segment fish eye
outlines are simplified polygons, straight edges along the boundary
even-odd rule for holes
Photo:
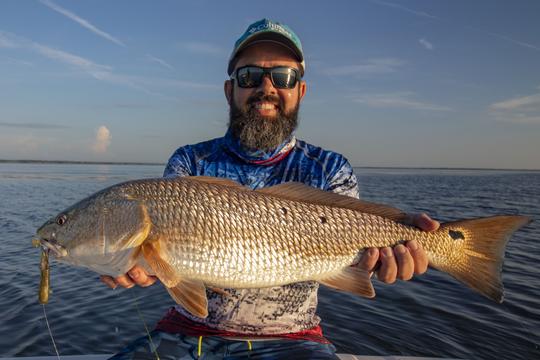
[[[67,216],[64,214],[59,215],[56,219],[56,223],[61,226],[67,221]]]

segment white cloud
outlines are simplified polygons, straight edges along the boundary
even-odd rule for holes
[[[533,107],[540,109],[540,93],[524,96],[510,99],[501,101],[490,105],[490,108],[496,110],[512,110],[528,108]]]
[[[433,47],[432,43],[429,42],[423,38],[421,38],[420,40],[419,38],[419,43],[427,49],[432,51]]]
[[[74,21],[83,27],[89,30],[97,35],[106,39],[118,45],[126,47],[126,45],[116,38],[106,32],[99,29],[93,25],[88,21],[80,17],[72,12],[68,10],[63,8],[49,0],[39,0],[42,4]]]
[[[11,34],[1,31],[0,32],[0,48],[13,48],[18,47],[16,43],[16,42],[13,41]]]
[[[55,49],[50,47],[35,43],[31,43],[31,48],[36,51],[42,55],[54,60],[79,68],[87,72],[97,79],[99,79],[102,74],[108,72],[113,69],[109,66],[97,64],[92,61],[76,55],[60,50]]]
[[[92,61],[76,55],[44,45],[32,41],[10,33],[0,31],[0,40],[8,44],[12,47],[22,48],[36,52],[41,55],[53,60],[78,68],[90,74],[96,78],[98,78],[101,73],[110,71],[113,69],[109,66],[97,64]]]
[[[26,133],[22,134],[6,131],[2,131],[0,134],[0,154],[2,154],[2,158],[10,159],[39,159],[40,155],[47,154],[47,150],[60,144],[64,145],[65,142],[60,141],[56,138],[41,133],[38,135],[31,133]]]
[[[540,47],[536,45],[512,38],[508,35],[496,33],[491,31],[488,31],[467,25],[460,25],[450,21],[425,12],[412,9],[399,4],[384,1],[380,0],[370,0],[371,2],[376,4],[401,10],[415,15],[421,17],[429,18],[435,20],[441,21],[457,26],[483,33],[497,38],[501,40],[507,41],[523,47],[536,50],[540,50]]]
[[[333,76],[362,75],[380,74],[387,73],[391,73],[396,71],[406,63],[401,60],[393,58],[379,58],[377,59],[371,59],[359,64],[343,66],[339,66],[322,70],[327,75]]]
[[[214,90],[221,87],[214,84],[206,84],[170,79],[150,78],[114,73],[112,66],[98,64],[90,60],[77,55],[41,44],[32,41],[10,33],[0,31],[0,38],[13,47],[23,48],[37,53],[48,58],[84,71],[97,80],[119,85],[127,86],[154,96],[158,96],[173,101],[177,100],[173,97],[164,95],[158,92],[149,89],[157,86],[197,89],[203,90],[208,89]]]
[[[48,123],[42,123],[22,122],[0,122],[0,127],[16,128],[29,129],[39,129],[41,130],[54,129],[52,130],[69,128],[69,126],[65,125],[56,124]]]
[[[154,56],[147,54],[146,57],[150,60],[159,64],[171,70],[175,70],[175,68],[174,67],[163,60]]]
[[[540,93],[534,93],[536,94],[512,98],[497,102],[490,105],[489,108],[492,112],[496,120],[500,122],[507,122],[519,124],[540,124]]]
[[[483,33],[491,36],[520,46],[523,47],[536,50],[540,50],[540,47],[523,41],[517,40],[508,36],[508,35],[496,33],[491,31],[488,31],[471,26],[465,26],[465,27],[473,30],[478,32],[482,32]]]
[[[438,19],[438,17],[425,12],[412,9],[406,7],[402,5],[383,1],[379,0],[371,0],[372,3],[374,3],[385,6],[394,8],[399,9],[404,11],[418,16],[423,17],[434,19]]]
[[[92,146],[92,149],[95,153],[102,154],[106,152],[111,142],[112,137],[109,130],[106,126],[102,125],[97,129],[95,140]]]
[[[443,111],[451,111],[451,108],[416,100],[412,98],[414,94],[410,92],[398,92],[394,93],[374,94],[360,94],[353,97],[353,101],[373,107],[382,108],[400,108],[418,110]]]

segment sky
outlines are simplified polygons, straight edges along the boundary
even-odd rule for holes
[[[0,0],[0,159],[19,159],[164,163],[177,147],[222,136],[227,128],[228,108],[223,91],[228,58],[234,43],[251,23],[266,17],[289,25],[300,38],[305,52],[307,93],[301,106],[297,137],[319,146],[342,153],[354,166],[540,169],[540,0],[448,0],[264,1],[80,0]]]

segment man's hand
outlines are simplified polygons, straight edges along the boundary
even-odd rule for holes
[[[138,265],[136,265],[131,269],[124,275],[119,276],[115,278],[108,276],[104,275],[100,276],[100,280],[110,287],[114,289],[118,286],[121,286],[125,288],[130,288],[136,285],[143,287],[147,287],[153,284],[157,281],[157,277],[150,275],[148,275],[144,268]]]
[[[369,248],[363,254],[358,264],[359,267],[370,272],[376,271],[378,279],[388,284],[394,283],[397,279],[406,280],[410,280],[414,274],[422,274],[427,271],[428,263],[427,255],[420,244],[414,240],[395,246],[393,249],[389,247],[381,248]],[[415,226],[425,231],[434,231],[438,229],[441,224],[423,213],[421,214],[409,215],[406,224]],[[378,266],[380,261],[380,268]]]

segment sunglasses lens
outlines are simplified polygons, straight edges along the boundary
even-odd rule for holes
[[[250,88],[261,85],[260,84],[264,73],[263,69],[256,67],[245,67],[238,70],[237,76],[238,86],[245,88]]]
[[[288,88],[286,89],[294,88],[296,84],[297,78],[296,72],[290,68],[274,68],[271,72],[273,83],[276,88]]]

